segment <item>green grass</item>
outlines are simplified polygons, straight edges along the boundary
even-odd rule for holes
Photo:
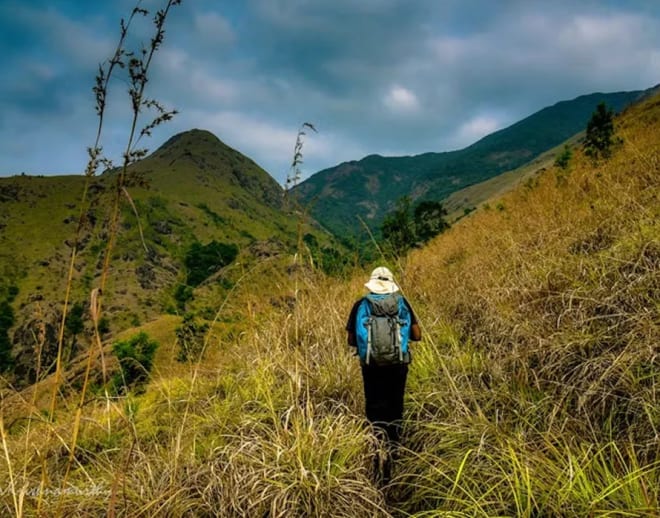
[[[185,280],[184,257],[192,242],[208,243],[213,240],[235,244],[241,249],[241,260],[245,263],[255,262],[249,251],[250,244],[279,236],[285,250],[291,250],[297,241],[298,217],[282,210],[282,189],[259,167],[206,132],[193,131],[183,134],[130,170],[130,197],[123,200],[122,221],[111,261],[112,272],[104,291],[112,302],[106,309],[113,332],[124,329],[137,313],[143,322],[154,319],[170,308],[177,308],[172,295],[176,286]],[[17,310],[16,329],[28,325],[35,334],[38,319],[44,318],[48,325],[59,326],[56,304],[63,299],[71,250],[77,224],[84,178],[75,176],[49,177],[19,176],[0,180],[2,230],[0,234],[0,270],[13,278],[20,290],[14,306]],[[115,184],[114,173],[107,173],[91,180],[92,186],[81,237],[81,244],[74,271],[72,301],[81,303],[88,301],[92,290],[97,285],[108,233],[107,223]],[[331,243],[328,235],[306,224],[302,231],[315,235],[319,243]],[[236,281],[230,276],[221,282],[226,286]],[[35,347],[36,342],[17,345],[21,348]],[[53,346],[49,339],[45,345],[47,349]],[[204,169],[197,167],[201,159]]]
[[[578,151],[565,178],[559,183],[553,168],[538,176],[538,181],[491,200],[492,210],[480,210],[396,264],[397,279],[421,321],[424,339],[414,347],[407,395],[403,446],[396,453],[392,483],[382,488],[374,479],[373,466],[386,453],[364,421],[360,367],[345,344],[344,325],[353,300],[363,293],[364,270],[343,279],[329,278],[286,252],[233,265],[226,273],[232,285],[212,280],[200,287],[198,314],[204,313],[210,326],[201,363],[177,363],[175,331],[181,320],[172,314],[140,326],[161,343],[144,394],[109,399],[100,391],[83,404],[80,437],[68,478],[64,475],[76,407],[75,379],[83,370],[70,369],[66,386],[74,398],[61,397],[53,423],[40,413],[40,394],[48,393],[47,381],[19,394],[4,387],[0,487],[11,488],[0,503],[1,514],[97,515],[170,516],[192,515],[255,516],[657,516],[660,509],[660,459],[658,452],[660,365],[657,354],[660,253],[658,98],[616,120],[622,142],[609,161],[594,163]],[[23,489],[41,487],[50,491],[37,496]],[[191,204],[181,210],[205,212]],[[221,209],[202,199],[215,214]],[[160,200],[154,210],[168,205]]]

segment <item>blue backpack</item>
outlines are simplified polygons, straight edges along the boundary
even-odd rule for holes
[[[363,364],[367,365],[374,364],[379,366],[406,363],[410,361],[408,343],[411,321],[411,314],[402,296],[397,293],[384,295],[370,294],[364,297],[358,308],[356,316],[356,337],[358,354]]]

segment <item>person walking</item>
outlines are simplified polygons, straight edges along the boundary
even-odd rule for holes
[[[411,305],[401,293],[391,271],[383,265],[375,268],[365,286],[370,292],[355,302],[351,310],[346,327],[348,345],[356,348],[356,352],[360,359],[364,390],[366,418],[386,441],[390,451],[400,443],[404,403],[404,394],[411,354],[408,346],[409,340],[416,341],[421,340],[421,331]],[[382,478],[389,479],[389,460]]]

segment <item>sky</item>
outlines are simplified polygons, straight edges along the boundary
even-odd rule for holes
[[[306,121],[318,131],[304,130],[302,178],[323,169],[371,154],[397,156],[460,149],[549,105],[588,93],[646,89],[660,83],[660,0],[652,0],[264,0],[184,0],[169,13],[163,45],[155,55],[145,95],[180,113],[140,143],[153,151],[174,134],[194,128],[209,130],[230,146],[249,156],[282,184],[290,173],[297,132]],[[136,0],[0,0],[0,177],[15,174],[83,174],[87,161],[87,147],[95,142],[98,123],[92,89],[98,67],[110,58],[118,42],[120,20],[129,16]],[[101,141],[106,156],[119,163],[129,135],[131,112],[126,76],[118,75],[111,82]],[[152,38],[152,15],[131,25],[126,47],[137,51]],[[144,0],[139,4],[153,13],[164,5],[164,0]],[[139,124],[149,123],[148,112]]]

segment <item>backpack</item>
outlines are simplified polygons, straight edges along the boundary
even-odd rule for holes
[[[410,312],[403,298],[399,293],[383,295],[370,294],[364,297],[358,309],[356,317],[356,334],[358,354],[363,364],[367,365],[374,364],[379,366],[406,363],[410,361],[408,343],[411,321]]]

